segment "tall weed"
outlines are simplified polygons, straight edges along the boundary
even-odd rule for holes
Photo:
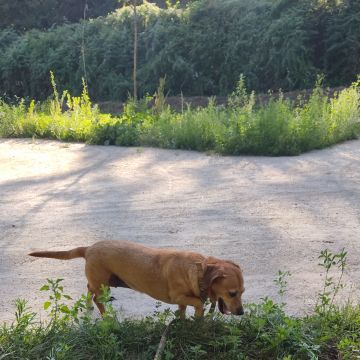
[[[17,105],[12,105],[0,100],[0,137],[34,137],[55,139],[69,141],[82,141],[100,145],[151,146],[215,152],[229,155],[248,154],[273,156],[294,155],[314,149],[320,149],[342,141],[357,138],[360,133],[360,93],[359,80],[330,99],[318,82],[309,99],[296,102],[285,100],[281,92],[277,97],[272,97],[267,104],[255,106],[255,94],[246,92],[244,77],[240,78],[236,91],[229,96],[229,107],[217,107],[212,99],[207,107],[194,109],[188,107],[180,113],[175,112],[165,104],[164,85],[163,80],[155,96],[154,107],[149,106],[153,97],[148,96],[139,101],[128,100],[122,113],[116,117],[100,113],[96,105],[92,105],[84,81],[82,94],[78,97],[72,96],[65,90],[59,97],[53,75],[51,75],[54,97],[41,105],[32,101],[27,106],[22,99]]]

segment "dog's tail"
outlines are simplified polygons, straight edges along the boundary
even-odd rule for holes
[[[68,251],[46,251],[32,252],[28,254],[31,256],[38,257],[51,258],[63,260],[68,260],[76,258],[85,257],[85,254],[87,247],[79,247]]]

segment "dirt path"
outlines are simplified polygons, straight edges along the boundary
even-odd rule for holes
[[[317,258],[321,249],[328,248],[336,252],[343,247],[350,253],[347,280],[354,290],[359,290],[360,276],[360,139],[325,150],[316,151],[297,157],[268,158],[264,157],[218,157],[194,152],[153,149],[88,146],[81,144],[66,144],[52,141],[0,140],[0,287],[0,320],[13,319],[13,300],[19,297],[26,298],[34,309],[43,314],[42,305],[46,297],[38,290],[47,278],[65,278],[64,285],[68,293],[75,298],[86,291],[82,258],[68,262],[44,259],[32,259],[25,254],[36,249],[61,249],[90,244],[100,239],[126,239],[152,246],[188,249],[236,261],[242,265],[246,281],[245,301],[256,301],[265,296],[276,296],[276,288],[273,281],[278,270],[290,270],[292,275],[286,300],[290,312],[302,312],[310,309],[321,283]],[[115,306],[126,314],[150,314],[154,309],[155,301],[145,296],[126,289],[115,289]]]

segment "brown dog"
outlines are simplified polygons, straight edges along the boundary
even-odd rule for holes
[[[179,251],[167,249],[154,249],[124,241],[102,241],[88,247],[80,247],[67,251],[51,251],[31,252],[31,256],[51,258],[66,260],[82,257],[86,260],[85,271],[88,282],[88,290],[93,295],[93,300],[102,314],[105,310],[103,304],[97,301],[102,284],[112,287],[126,287],[146,294],[158,300],[179,306],[180,316],[184,318],[186,306],[193,306],[195,310],[195,316],[202,316],[204,311],[204,301],[209,298],[213,305],[218,301],[219,310],[224,314],[242,315],[244,313],[241,298],[244,289],[242,273],[240,267],[233,262],[204,256],[199,253]]]

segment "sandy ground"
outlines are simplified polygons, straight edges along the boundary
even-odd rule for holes
[[[125,239],[151,246],[185,249],[234,260],[242,265],[246,283],[245,302],[256,302],[266,296],[277,298],[277,289],[273,281],[278,270],[290,270],[292,274],[285,299],[290,313],[298,313],[311,310],[322,282],[317,258],[321,249],[328,248],[335,252],[344,247],[349,253],[346,281],[354,299],[358,301],[360,276],[360,140],[344,143],[333,148],[309,153],[296,157],[269,158],[244,156],[236,157],[222,157],[194,152],[145,148],[124,148],[67,144],[51,141],[13,140],[0,140],[0,320],[13,320],[15,298],[26,298],[34,310],[44,316],[42,305],[47,295],[38,290],[47,278],[64,278],[65,291],[75,298],[86,291],[86,283],[83,271],[83,260],[62,261],[29,258],[27,252],[37,249],[66,249],[82,245],[88,245],[103,239]],[[116,298],[114,305],[124,316],[151,314],[155,308],[155,300],[127,289],[116,289],[112,292]]]

